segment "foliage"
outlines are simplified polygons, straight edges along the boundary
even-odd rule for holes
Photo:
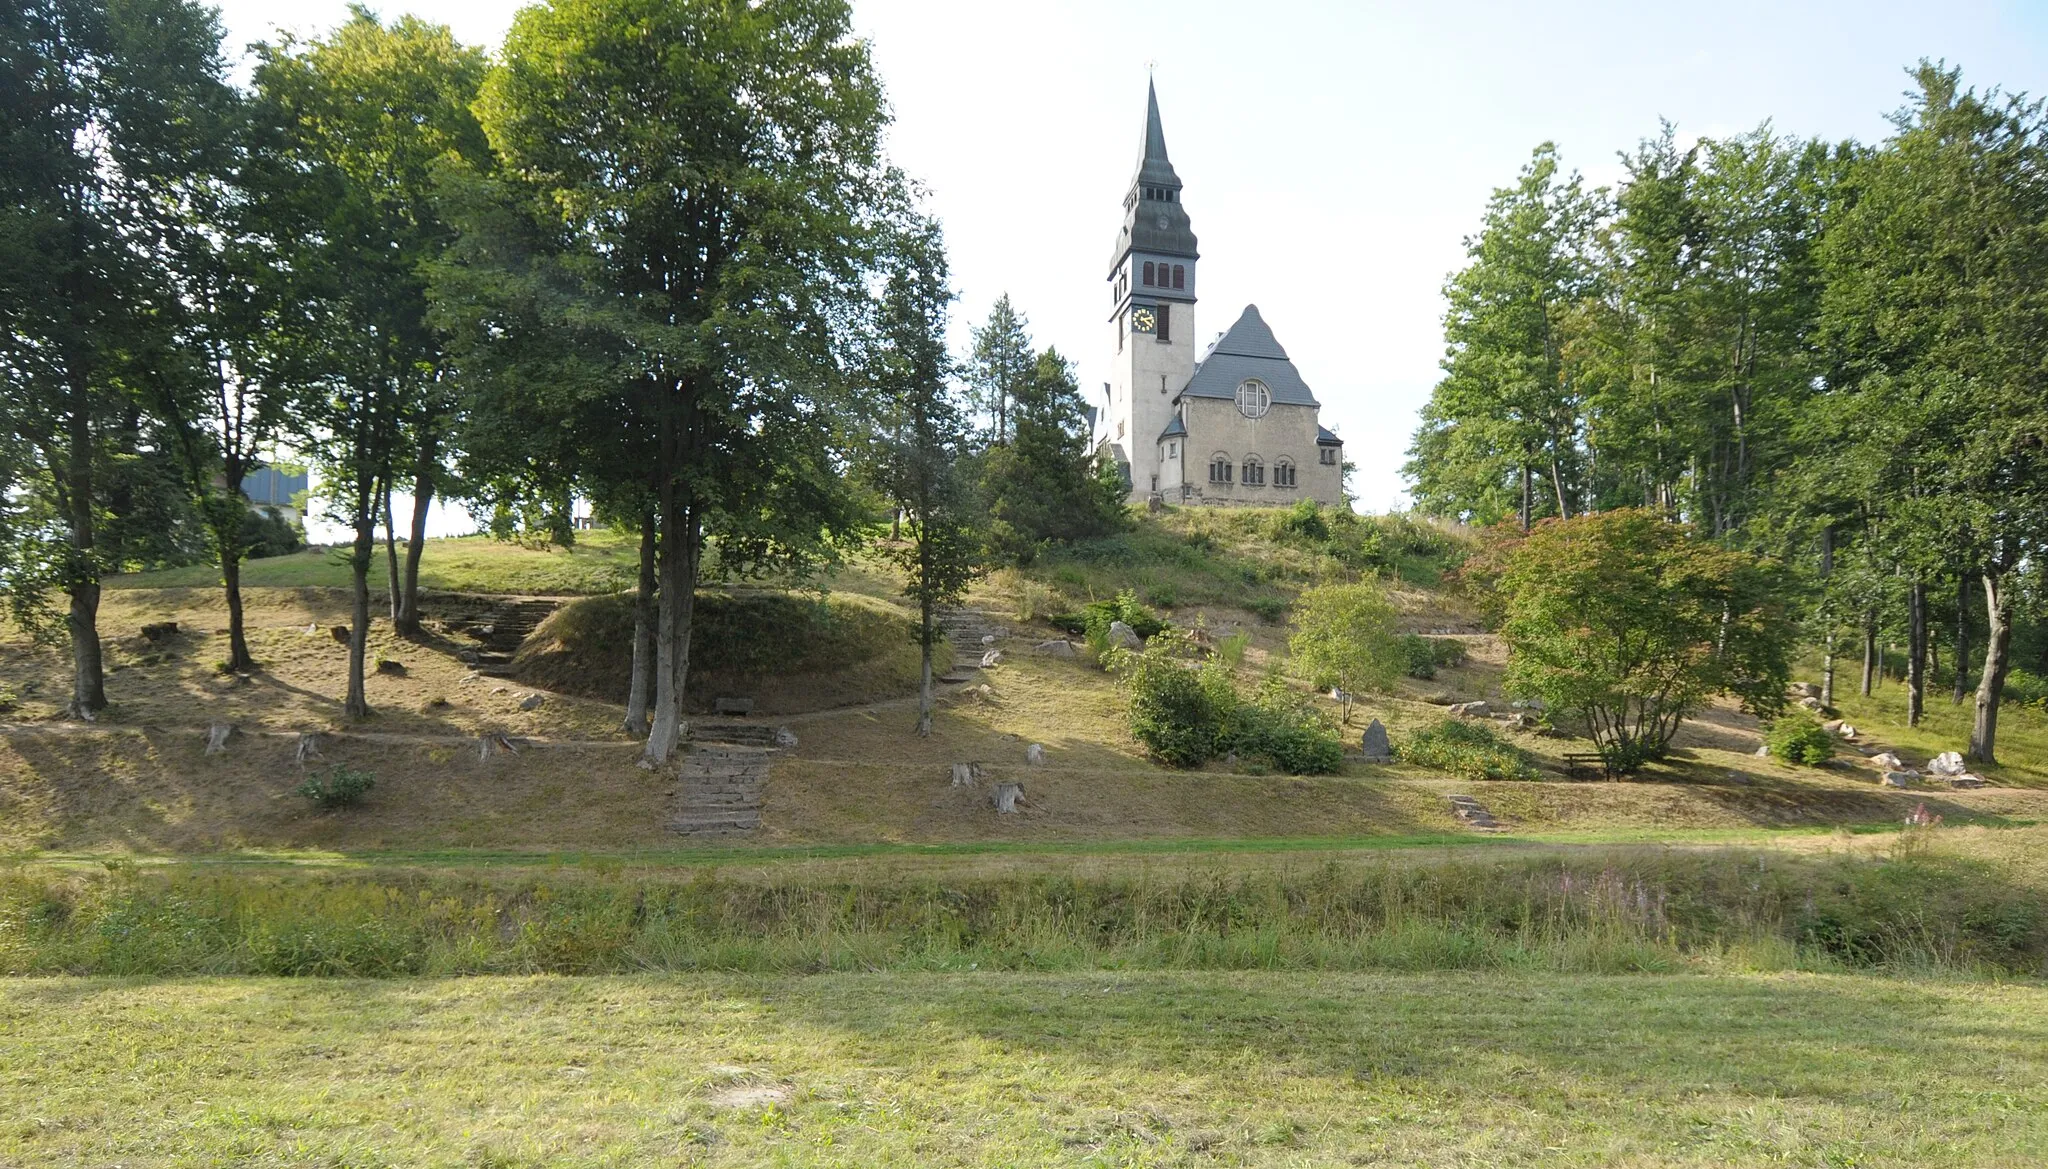
[[[1124,504],[1126,490],[1111,468],[1108,478],[1088,445],[1089,433],[1082,399],[1070,364],[1057,351],[1049,349],[1039,355],[1029,376],[1014,391],[1009,424],[1013,432],[1011,441],[990,448],[981,459],[981,483],[990,518],[990,538],[996,552],[1018,564],[1029,563],[1046,543],[1068,542],[1105,536],[1126,527]]]
[[[1311,701],[1270,677],[1248,701],[1238,693],[1229,669],[1219,657],[1198,665],[1199,651],[1187,634],[1169,629],[1154,637],[1142,652],[1115,655],[1120,684],[1127,696],[1132,735],[1158,760],[1174,767],[1195,767],[1225,753],[1263,760],[1290,774],[1320,774],[1338,769],[1342,758],[1341,742]]]
[[[1250,701],[1237,702],[1224,739],[1230,750],[1242,757],[1264,759],[1277,769],[1292,775],[1314,775],[1335,772],[1341,767],[1344,748],[1334,729],[1313,701],[1274,676],[1263,683]]]
[[[1166,622],[1139,601],[1134,590],[1126,589],[1121,591],[1111,600],[1088,602],[1079,615],[1081,628],[1076,631],[1086,633],[1091,643],[1100,638],[1106,645],[1110,624],[1120,621],[1130,626],[1140,639],[1149,639],[1166,627]]]
[[[1467,781],[1536,779],[1538,773],[1525,754],[1485,724],[1449,717],[1405,738],[1396,745],[1398,757],[1416,765],[1434,769]]]
[[[1463,664],[1467,657],[1467,650],[1463,642],[1453,638],[1430,638],[1408,633],[1401,638],[1401,651],[1406,663],[1407,676],[1419,679],[1432,679],[1439,667],[1455,667]]]
[[[305,546],[304,529],[276,508],[257,509],[243,507],[236,545],[248,559],[258,559],[287,555],[301,551]]]
[[[1295,630],[1288,645],[1294,668],[1319,689],[1334,688],[1343,692],[1347,718],[1351,695],[1388,692],[1408,665],[1403,644],[1395,629],[1396,611],[1381,590],[1370,582],[1345,585],[1324,585],[1302,592],[1295,605]]]
[[[1009,442],[1012,432],[1011,407],[1030,392],[1029,383],[1034,375],[1036,362],[1025,316],[1015,309],[1007,292],[997,298],[985,323],[972,329],[972,350],[965,367],[966,381],[974,409],[989,422],[988,440],[996,446]]]
[[[1689,529],[1636,508],[1543,522],[1515,549],[1500,583],[1508,614],[1502,633],[1511,653],[1505,685],[1512,694],[1541,699],[1550,712],[1584,721],[1613,774],[1632,774],[1644,761],[1662,757],[1681,720],[1714,694],[1736,694],[1756,713],[1776,713],[1788,678],[1787,650],[1792,634],[1772,568],[1753,557],[1701,539]]]
[[[331,810],[358,806],[375,786],[375,776],[371,773],[350,768],[344,765],[335,765],[325,775],[312,775],[293,790],[295,794],[307,799],[319,808]]]
[[[1772,722],[1765,736],[1765,744],[1771,755],[1783,761],[1817,767],[1827,762],[1834,754],[1835,736],[1804,712],[1792,712],[1781,716]]]

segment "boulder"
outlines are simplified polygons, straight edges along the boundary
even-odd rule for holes
[[[1928,765],[1927,769],[1930,774],[1942,777],[1953,777],[1965,774],[1967,770],[1966,765],[1959,752],[1949,751],[1937,755]]]
[[[980,640],[981,645],[988,647],[993,646],[996,642],[998,638],[992,633],[983,635]]]
[[[1881,782],[1885,786],[1895,788],[1904,788],[1909,786],[1915,777],[1913,774],[1899,771],[1888,771],[1883,774]]]
[[[1381,721],[1375,718],[1366,727],[1361,739],[1361,748],[1366,761],[1372,763],[1386,763],[1392,761],[1393,755],[1389,737],[1385,728]]]
[[[1836,728],[1835,733],[1844,740],[1852,740],[1857,737],[1858,731],[1853,725],[1843,722]]]
[[[1143,648],[1143,641],[1128,623],[1118,620],[1110,624],[1107,637],[1110,647],[1136,652]]]
[[[1452,704],[1448,709],[1448,713],[1455,717],[1478,718],[1486,717],[1489,713],[1489,704],[1483,700]]]
[[[1873,763],[1880,768],[1887,771],[1907,772],[1912,770],[1897,754],[1888,751],[1872,756]]]
[[[798,736],[789,728],[785,726],[775,728],[775,744],[778,748],[793,749],[798,746]]]
[[[1760,758],[1767,758],[1771,755],[1768,745],[1760,745],[1753,753],[1754,756]]]
[[[1544,701],[1539,698],[1516,700],[1510,703],[1511,709],[1533,711],[1541,713],[1547,709]]]
[[[1971,773],[1966,772],[1949,777],[1948,782],[1951,787],[1961,789],[1972,789],[1985,787],[1987,782],[1984,778]]]
[[[1808,710],[1815,711],[1822,709],[1821,702],[1818,697],[1802,697],[1797,700],[1798,705]]]
[[[529,693],[522,698],[519,703],[519,710],[528,712],[537,710],[545,704],[545,696],[539,693]]]
[[[1538,720],[1534,716],[1524,712],[1515,712],[1500,717],[1501,721],[1511,729],[1529,731],[1536,730],[1539,726]]]
[[[380,675],[395,676],[405,676],[407,672],[405,665],[401,662],[389,659],[379,659],[376,663],[375,672]]]
[[[999,665],[1002,659],[1002,651],[995,649],[989,649],[982,656],[980,660],[981,667],[985,669]]]
[[[1073,660],[1076,656],[1076,650],[1072,642],[1064,639],[1053,639],[1038,643],[1034,649],[1037,654]]]
[[[1819,699],[1822,695],[1822,688],[1819,684],[1810,682],[1793,682],[1789,688],[1789,693],[1795,697]]]

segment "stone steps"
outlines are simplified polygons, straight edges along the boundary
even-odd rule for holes
[[[1447,797],[1452,807],[1453,815],[1467,826],[1484,831],[1503,831],[1504,827],[1497,822],[1489,810],[1469,795],[1451,795]]]
[[[982,656],[991,646],[983,644],[982,638],[993,635],[998,643],[1007,637],[1007,631],[985,612],[971,609],[945,609],[936,614],[935,623],[944,634],[954,657],[939,681],[953,683],[968,682],[972,673],[981,669]]]
[[[759,828],[765,787],[773,759],[774,727],[753,727],[746,724],[722,724],[723,728],[766,731],[770,746],[764,747],[725,742],[693,740],[705,724],[692,726],[693,741],[680,763],[674,811],[669,820],[670,830],[682,836],[703,837],[748,833]]]

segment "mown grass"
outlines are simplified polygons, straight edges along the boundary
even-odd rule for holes
[[[1945,751],[1967,752],[1974,715],[1974,690],[1962,704],[1953,704],[1948,685],[1931,685],[1919,728],[1908,727],[1906,715],[1907,694],[1905,684],[1889,679],[1876,686],[1868,699],[1859,694],[1854,673],[1843,665],[1836,677],[1835,703],[1842,717],[1861,730],[1869,731],[1911,757],[1910,762],[1921,766],[1928,758]],[[1976,768],[1989,778],[2020,783],[2048,783],[2048,712],[2009,696],[2000,709],[1997,744],[1998,765]],[[1819,679],[1818,663],[1809,663],[1802,677]]]
[[[520,544],[480,535],[428,540],[421,556],[421,588],[457,592],[554,595],[605,593],[633,587],[637,579],[637,541],[610,531],[581,531],[571,548]],[[245,587],[350,587],[349,549],[316,547],[294,554],[249,561],[242,566],[241,581]],[[203,564],[109,577],[104,583],[110,590],[218,586],[218,566]],[[371,587],[381,591],[388,574],[381,542],[374,554],[369,576]]]
[[[2048,992],[2037,986],[1828,975],[1602,976],[1481,973],[979,972],[915,975],[544,977],[314,982],[258,979],[0,981],[0,1162],[11,1164],[461,1166],[1459,1166],[2037,1166],[2048,1153]]]
[[[1617,973],[1769,962],[1781,968],[1870,968],[2036,974],[2048,969],[2048,911],[2037,866],[1935,847],[1911,833],[1884,854],[1602,849],[1436,857],[1351,857],[1318,865],[1210,868],[1191,858],[1142,870],[1075,875],[1047,869],[934,877],[871,872],[838,878],[767,873],[725,880],[714,866],[669,873],[605,861],[550,871],[427,870],[263,871],[110,862],[98,872],[23,864],[0,876],[0,972],[164,975],[232,973],[336,976],[690,970],[760,971],[1021,969],[1529,969]]]

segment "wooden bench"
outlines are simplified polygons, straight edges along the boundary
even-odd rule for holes
[[[721,716],[735,716],[744,717],[750,715],[754,706],[754,699],[747,697],[716,697],[714,704],[715,713]]]
[[[1608,775],[1605,758],[1600,753],[1569,753],[1563,756],[1565,767],[1565,774],[1569,777],[1589,776],[1596,771],[1602,778]]]

